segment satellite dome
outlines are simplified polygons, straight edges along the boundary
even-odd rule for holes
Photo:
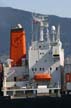
[[[51,31],[55,31],[56,29],[54,25],[53,25],[51,29],[53,30]]]

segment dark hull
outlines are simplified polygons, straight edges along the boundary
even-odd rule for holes
[[[60,107],[60,108],[68,104],[69,106],[71,103],[71,96],[67,95],[65,96],[63,96],[59,98],[60,97],[45,97],[47,96],[32,98],[18,99],[12,99],[12,100],[8,97],[0,97],[0,104],[2,107],[1,108],[4,106],[4,107],[9,108],[41,108],[39,107],[43,108],[47,108],[52,106],[53,107]]]

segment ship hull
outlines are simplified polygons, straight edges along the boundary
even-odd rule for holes
[[[12,108],[16,107],[14,108],[18,107],[16,108],[38,108],[36,107],[40,108],[39,107],[43,108],[45,105],[45,108],[47,107],[54,106],[52,107],[57,106],[57,107],[60,106],[62,107],[67,104],[71,104],[71,96],[69,95],[65,95],[61,97],[55,97],[41,96],[34,98],[29,98],[15,99],[10,99],[10,97],[0,97],[0,105],[3,106]]]

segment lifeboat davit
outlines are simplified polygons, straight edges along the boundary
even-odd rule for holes
[[[51,78],[51,77],[50,73],[38,73],[34,75],[34,79],[36,80],[40,80],[38,81],[43,80],[48,80],[48,82]]]

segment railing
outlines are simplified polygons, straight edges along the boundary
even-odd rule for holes
[[[2,90],[4,94],[5,91],[6,95],[7,96],[11,96],[13,98],[17,98],[18,97],[19,98],[24,97],[22,98],[33,97],[41,95],[43,95],[43,96],[45,95],[56,94],[54,95],[58,94],[56,95],[60,96],[60,88],[28,88],[25,87],[21,88],[16,88],[18,89],[13,88],[7,89],[3,90],[5,89]],[[56,90],[56,93],[55,92]]]

